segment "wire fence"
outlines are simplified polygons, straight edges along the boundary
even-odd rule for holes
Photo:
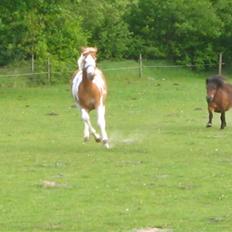
[[[52,81],[52,77],[54,77],[54,75],[65,75],[69,74],[71,76],[74,72],[75,70],[53,71],[51,62],[48,59],[47,64],[46,71],[36,72],[34,70],[34,63],[32,64],[32,68],[31,72],[14,73],[10,73],[0,74],[0,80],[3,78],[10,79],[10,77],[14,78],[23,77],[29,78],[28,82],[29,81],[31,81],[35,84],[39,84],[37,83],[41,82],[44,84],[50,84],[54,83],[54,78]],[[155,69],[176,68],[190,68],[207,67],[218,68],[218,74],[222,74],[222,68],[223,64],[222,59],[222,54],[219,55],[219,63],[217,64],[211,64],[197,65],[193,64],[167,65],[145,65],[142,58],[142,56],[140,53],[139,60],[139,61],[136,66],[132,66],[112,67],[107,68],[102,67],[100,68],[104,71],[109,71],[138,70],[138,75],[139,77],[143,77],[144,70],[147,69]],[[14,79],[14,85],[18,86],[17,85],[16,81]],[[1,87],[1,82],[0,85]]]
[[[189,68],[198,67],[202,67],[202,65],[194,65],[187,64],[185,65],[142,65],[143,69],[146,68],[180,68],[185,67]],[[0,74],[0,78],[3,77],[10,77],[27,76],[31,76],[36,75],[47,74],[50,72],[33,72],[29,73],[25,73],[9,74]],[[138,70],[139,68],[139,66],[136,66],[132,67],[127,67],[109,68],[102,68],[103,71],[110,71],[127,70]],[[51,71],[51,74],[58,74],[67,73],[71,73],[75,70],[71,70],[67,71],[59,71],[61,72],[55,71]],[[204,66],[215,67],[215,65],[211,64],[205,64],[207,65],[203,65]]]
[[[11,74],[0,74],[0,77],[12,77],[27,76],[31,76],[35,75],[48,74],[48,72],[35,72],[37,73],[34,72],[32,73],[25,73]]]

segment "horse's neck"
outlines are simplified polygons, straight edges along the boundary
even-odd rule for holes
[[[93,82],[88,79],[86,70],[83,70],[82,73],[82,83],[86,86],[87,86],[91,85],[91,82]]]

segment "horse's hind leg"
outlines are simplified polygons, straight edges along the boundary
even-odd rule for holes
[[[84,109],[82,107],[81,111],[81,115],[82,119],[84,122],[84,141],[88,141],[90,136],[90,133],[93,134],[94,137],[97,142],[100,142],[100,137],[96,132],[96,131],[93,127],[90,121],[89,113]]]
[[[207,127],[212,127],[212,125],[213,113],[209,108],[208,113],[209,111],[209,120],[206,126]]]
[[[100,129],[100,132],[102,141],[106,148],[109,148],[109,145],[108,138],[106,130],[105,115],[105,107],[102,103],[97,109],[97,114],[98,120],[97,118],[98,125]]]
[[[224,129],[226,126],[225,113],[226,112],[222,112],[221,115],[221,129]]]

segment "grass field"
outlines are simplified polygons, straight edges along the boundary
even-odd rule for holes
[[[82,136],[82,124],[78,111],[72,107],[73,103],[68,84],[48,87],[26,88],[0,88],[0,103],[1,109],[0,132],[0,231],[28,231],[132,232],[139,228],[157,227],[170,229],[176,232],[214,232],[218,231],[229,232],[232,227],[232,150],[232,112],[227,113],[227,128],[223,131],[219,129],[219,115],[215,115],[213,128],[206,129],[207,116],[205,97],[205,82],[206,74],[199,74],[183,69],[144,69],[143,78],[138,78],[138,70],[106,71],[109,90],[109,96],[107,102],[107,126],[112,148],[108,150],[93,141],[83,145]],[[133,62],[122,63],[118,62],[110,63],[104,62],[102,67],[133,66]],[[93,112],[91,120],[95,123]]]

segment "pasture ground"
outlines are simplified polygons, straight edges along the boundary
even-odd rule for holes
[[[112,147],[109,151],[92,140],[84,145],[82,141],[82,124],[78,111],[72,107],[73,103],[68,84],[48,87],[26,88],[0,88],[0,109],[1,115],[0,126],[1,130],[0,137],[0,231],[32,231],[131,232],[138,228],[150,228],[154,227],[167,228],[177,232],[197,231],[202,232],[231,231],[232,225],[232,150],[232,113],[227,113],[227,128],[223,131],[219,129],[219,115],[215,115],[213,128],[205,128],[208,116],[205,99],[205,74],[197,74],[184,69],[145,69],[143,79],[137,78],[137,71],[106,71],[109,89],[109,95],[107,103],[107,125]],[[102,63],[106,68],[113,63]],[[113,66],[121,64],[116,62]],[[133,65],[130,61],[127,65]]]

